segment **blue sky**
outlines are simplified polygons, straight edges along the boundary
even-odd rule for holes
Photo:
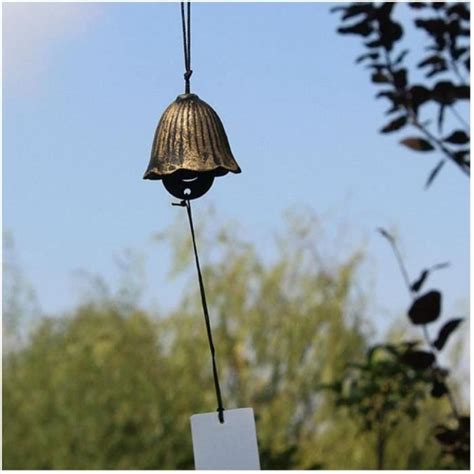
[[[368,316],[380,330],[386,328],[408,306],[408,295],[389,247],[374,230],[381,225],[398,233],[401,249],[414,278],[422,268],[448,259],[452,267],[434,274],[428,286],[442,288],[445,298],[444,317],[466,314],[469,304],[469,182],[455,167],[448,164],[429,191],[422,189],[428,174],[437,161],[435,156],[415,154],[397,144],[407,133],[382,136],[376,132],[383,125],[386,103],[373,100],[377,89],[368,81],[368,71],[353,63],[362,50],[359,39],[335,34],[339,16],[329,13],[330,4],[301,4],[201,3],[192,5],[192,90],[215,108],[224,123],[235,157],[244,172],[218,179],[209,193],[194,204],[195,220],[212,205],[223,218],[236,220],[263,253],[270,252],[273,233],[282,227],[282,212],[292,207],[310,208],[321,217],[329,238],[343,228],[340,250],[342,256],[363,245],[368,257],[359,282],[372,290]],[[151,237],[175,221],[177,211],[160,182],[142,181],[156,124],[164,109],[183,89],[183,64],[179,9],[177,3],[107,4],[36,4],[3,4],[3,227],[12,233],[23,270],[36,290],[43,312],[56,313],[72,307],[79,300],[74,271],[84,269],[114,281],[116,270],[113,258],[129,247],[146,254],[147,288],[142,303],[171,307],[179,298],[179,286],[167,282],[168,250],[153,243]],[[409,45],[420,44],[421,36],[408,35]]]

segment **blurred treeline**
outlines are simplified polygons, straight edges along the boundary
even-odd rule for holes
[[[8,469],[194,469],[189,418],[193,413],[213,411],[216,407],[208,347],[185,217],[162,238],[174,252],[173,274],[183,274],[189,280],[177,308],[165,314],[147,311],[131,298],[133,283],[114,296],[92,297],[66,315],[38,318],[26,336],[15,321],[32,308],[7,257],[4,264],[4,337],[3,372],[3,468]],[[199,229],[198,237],[225,407],[254,407],[262,468],[285,469],[372,469],[376,464],[375,433],[363,431],[342,407],[337,407],[331,393],[318,387],[339,378],[349,362],[360,361],[373,341],[369,324],[364,319],[364,297],[357,289],[355,277],[363,257],[360,251],[339,261],[322,253],[313,219],[291,219],[286,232],[279,235],[277,257],[269,262],[232,226]],[[448,411],[445,399],[436,400],[426,397],[413,421],[403,416],[388,441],[385,464],[389,469],[434,469],[442,466],[440,448],[433,436],[434,426],[444,420]]]

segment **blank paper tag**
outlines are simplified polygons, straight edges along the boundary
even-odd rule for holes
[[[231,470],[259,470],[260,466],[253,409],[249,408],[224,410],[224,423],[220,423],[216,412],[195,415],[191,416],[191,427],[195,465],[195,469],[208,470],[220,469]]]

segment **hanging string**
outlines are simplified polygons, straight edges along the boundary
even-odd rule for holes
[[[181,2],[181,17],[182,21],[183,43],[184,53],[185,71],[184,75],[185,83],[185,93],[190,93],[190,78],[192,74],[191,65],[191,27],[190,23],[191,11],[191,2],[186,2]],[[184,4],[186,3],[187,7],[187,15],[185,15],[185,9]]]
[[[202,306],[205,319],[207,333],[211,356],[214,382],[218,406],[217,410],[220,423],[224,423],[224,416],[223,414],[224,410],[220,388],[216,363],[216,358],[211,329],[207,305],[205,290],[202,276],[200,266],[196,243],[192,215],[190,200],[186,200],[179,203],[173,203],[173,205],[184,207],[186,207],[191,233],[192,240],[199,283]]]

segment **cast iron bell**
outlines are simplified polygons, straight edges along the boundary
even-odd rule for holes
[[[186,93],[178,96],[176,100],[170,104],[163,114],[158,124],[155,134],[149,164],[143,178],[153,180],[162,180],[165,187],[173,196],[185,200],[195,199],[206,193],[211,186],[215,177],[225,175],[230,171],[234,173],[240,173],[241,171],[232,154],[224,128],[221,121],[215,111],[195,94]]]

